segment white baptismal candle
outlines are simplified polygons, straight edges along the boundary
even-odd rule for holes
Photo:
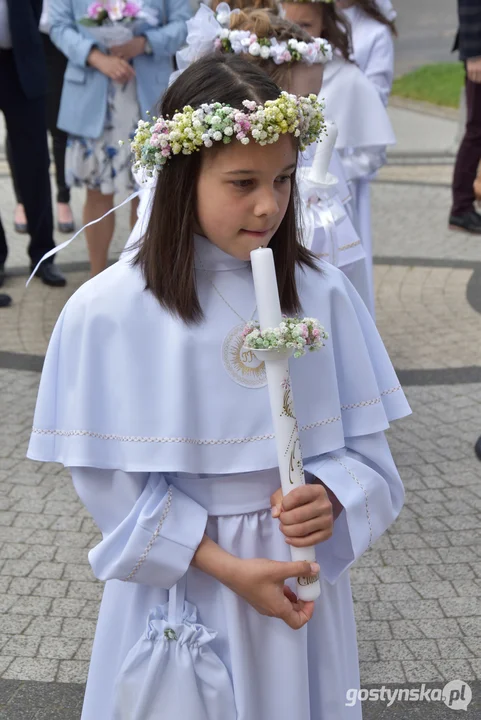
[[[281,483],[283,494],[287,495],[290,491],[304,484],[305,480],[297,422],[295,415],[289,372],[289,353],[275,350],[258,351],[258,357],[265,361],[268,388],[276,442]],[[273,254],[271,249],[260,248],[251,252],[251,260],[259,320],[261,330],[278,327],[282,321],[282,317]],[[320,583],[318,575],[306,578],[298,578],[296,593],[301,600],[310,601],[320,596]],[[292,561],[304,560],[311,563],[316,561],[315,546],[304,548],[290,547]]]
[[[312,180],[322,183],[326,182],[326,177],[331,160],[333,151],[338,137],[338,130],[334,121],[326,120],[326,134],[323,134],[321,141],[317,145],[311,171]]]

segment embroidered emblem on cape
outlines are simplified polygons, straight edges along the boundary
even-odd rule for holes
[[[267,382],[265,363],[257,358],[253,351],[244,347],[243,331],[246,324],[239,324],[230,331],[223,342],[222,351],[222,357],[224,366],[231,379],[238,384],[245,387],[255,389],[265,387]]]

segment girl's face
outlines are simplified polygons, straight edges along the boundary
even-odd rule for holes
[[[293,3],[285,2],[283,5],[287,19],[301,27],[313,37],[322,37],[323,26],[322,15],[322,10],[317,3]]]
[[[290,77],[288,87],[284,88],[287,92],[300,96],[307,96],[312,93],[318,95],[321,89],[322,85],[324,66],[320,64],[307,65],[301,62],[296,62],[293,66],[290,73]]]
[[[247,146],[235,141],[218,149],[204,150],[197,187],[197,216],[198,230],[220,249],[241,260],[249,260],[251,251],[261,246],[267,246],[278,229],[285,215],[291,195],[291,179],[296,168],[297,152],[291,135],[285,134],[274,144],[262,146],[252,141]]]

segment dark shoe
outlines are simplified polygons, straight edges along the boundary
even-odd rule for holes
[[[0,287],[3,286],[5,279],[6,276],[4,264],[0,264]]]
[[[15,231],[19,234],[28,234],[28,225],[26,224],[14,222],[14,227]]]
[[[481,460],[481,436],[480,436],[475,446],[475,452],[478,458]]]
[[[474,234],[481,234],[481,215],[474,211],[470,211],[458,216],[454,215],[450,215],[449,220],[449,229],[454,230],[459,230]]]
[[[65,277],[53,263],[47,263],[43,262],[36,272],[35,276],[42,280],[43,283],[49,286],[56,287],[64,287],[67,282]],[[34,269],[32,265],[31,269],[32,273]]]
[[[0,294],[0,307],[7,307],[12,304],[12,299],[9,295],[5,294]]]
[[[70,234],[74,232],[75,230],[75,225],[73,222],[69,223],[64,223],[58,222],[57,227],[58,231],[61,233],[66,234]]]

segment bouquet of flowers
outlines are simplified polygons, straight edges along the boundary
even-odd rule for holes
[[[152,9],[144,7],[140,0],[95,0],[88,8],[86,17],[80,19],[80,24],[86,26],[97,41],[108,48],[127,43],[133,38],[136,23],[145,23],[155,27],[158,23],[157,13]]]
[[[279,327],[260,330],[259,322],[253,321],[247,323],[243,332],[244,346],[253,350],[276,350],[280,351],[289,350],[294,352],[294,357],[298,358],[308,351],[315,351],[320,349],[325,345],[324,340],[328,340],[328,334],[315,318],[289,318],[285,317]]]

